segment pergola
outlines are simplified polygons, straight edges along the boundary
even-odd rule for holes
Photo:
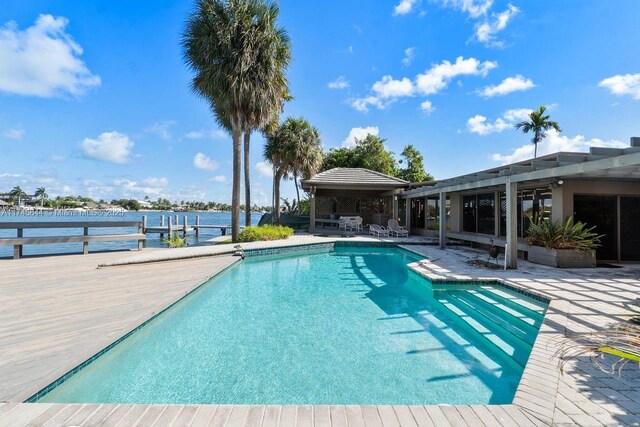
[[[568,205],[562,194],[562,180],[575,179],[588,181],[595,180],[608,185],[613,192],[618,185],[636,186],[640,178],[640,138],[632,138],[630,148],[612,148],[592,147],[589,153],[557,153],[538,158],[479,172],[434,182],[413,184],[401,196],[409,203],[411,199],[431,196],[439,198],[439,245],[444,249],[448,233],[446,227],[446,199],[450,195],[481,189],[506,191],[506,263],[509,268],[516,268],[518,249],[517,222],[517,190],[527,185],[543,184],[550,185],[553,189],[554,206],[553,213],[554,219],[562,219],[573,214],[573,205]],[[451,210],[454,211],[454,202],[451,200]],[[461,207],[456,205],[455,210],[461,212]]]
[[[397,213],[397,199],[393,195],[409,184],[407,181],[367,169],[361,168],[335,168],[320,173],[309,179],[301,181],[302,187],[310,196],[310,220],[311,230],[315,229],[316,219],[323,218],[329,218],[333,215],[357,215],[362,216],[365,223],[379,223],[380,219],[384,215],[390,216]]]

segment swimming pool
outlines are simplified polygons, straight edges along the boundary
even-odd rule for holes
[[[547,304],[496,284],[433,284],[410,270],[406,265],[419,259],[416,254],[397,248],[338,247],[301,253],[250,257],[233,265],[38,399],[39,402],[120,403],[323,404],[495,404],[511,402],[544,315]]]

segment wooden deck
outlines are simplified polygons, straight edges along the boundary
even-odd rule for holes
[[[0,401],[23,401],[181,297],[239,258],[224,256],[200,259],[98,269],[96,265],[110,260],[130,256],[130,251],[115,253],[108,253],[0,260],[1,281],[0,286],[0,395]]]

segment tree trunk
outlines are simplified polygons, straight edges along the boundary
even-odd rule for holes
[[[293,174],[294,176],[294,183],[296,190],[297,199],[298,207],[298,214],[300,214],[301,207],[300,203],[300,199],[298,183],[297,173],[295,170]]]
[[[242,133],[240,129],[234,128],[232,133],[233,149],[233,160],[232,199],[231,218],[232,238],[232,242],[237,243],[240,229],[240,192],[241,170],[241,160],[242,150],[241,141]]]
[[[251,223],[251,206],[250,175],[250,159],[249,155],[250,149],[250,131],[244,131],[244,174],[245,196],[245,225],[250,227]]]
[[[280,187],[281,175],[277,170],[274,176],[274,216],[273,216],[276,225],[280,225]]]
[[[537,158],[537,147],[538,143],[534,143],[534,159]]]

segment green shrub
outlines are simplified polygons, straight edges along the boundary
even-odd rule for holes
[[[564,224],[559,221],[554,222],[542,219],[536,223],[531,223],[527,233],[526,241],[529,246],[540,246],[549,249],[569,249],[581,251],[588,251],[596,248],[600,246],[600,240],[603,236],[594,232],[595,227],[587,228],[586,224],[582,222],[578,222],[574,224],[570,216]]]
[[[185,247],[186,245],[186,237],[182,238],[179,235],[177,231],[167,239],[164,239],[163,242],[168,244],[170,249],[171,248],[178,248]]]
[[[246,227],[239,235],[238,242],[267,241],[285,239],[291,236],[294,232],[292,228],[284,226],[266,225],[261,226],[254,226]]]

